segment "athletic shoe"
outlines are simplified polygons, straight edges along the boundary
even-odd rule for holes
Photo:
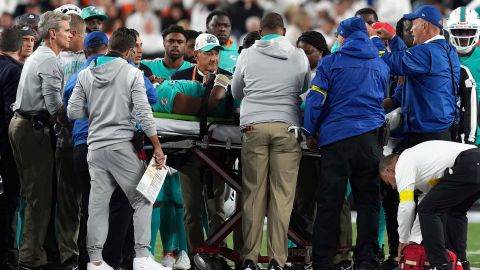
[[[269,264],[267,270],[284,270],[284,267],[279,266],[277,262],[275,261],[277,260],[272,259]]]
[[[256,270],[258,269],[256,264],[252,261],[247,259],[243,264],[243,265],[242,269],[245,270]]]
[[[172,270],[172,268],[170,267],[166,267],[159,263],[155,261],[152,257],[148,256],[149,257],[138,257],[134,258],[133,266],[133,270]]]
[[[187,253],[186,252],[182,250],[178,256],[176,260],[173,268],[176,269],[183,270],[187,270],[191,268],[191,265],[190,260]]]
[[[105,261],[99,261],[100,263],[100,265],[97,265],[92,262],[89,262],[87,265],[87,270],[113,270],[113,268],[108,265]]]
[[[175,263],[175,259],[171,254],[167,254],[161,259],[160,264],[166,267],[173,268],[173,267]]]

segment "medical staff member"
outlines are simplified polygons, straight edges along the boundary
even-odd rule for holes
[[[385,103],[387,108],[401,106],[406,139],[403,149],[407,148],[428,140],[452,140],[451,128],[453,127],[456,113],[456,89],[458,89],[460,70],[460,63],[455,48],[448,43],[440,33],[443,28],[442,23],[443,16],[434,6],[424,5],[411,14],[405,14],[404,18],[412,20],[413,47],[408,50],[400,38],[383,28],[376,30],[369,28],[369,34],[381,52],[383,61],[388,65],[393,75],[406,76],[400,104],[396,104],[396,99],[390,99]],[[388,40],[392,52],[386,51],[383,41],[379,39]],[[455,89],[452,89],[451,65],[453,70]]]
[[[340,49],[334,54],[324,57],[318,66],[316,75],[312,82],[311,90],[306,100],[304,126],[308,132],[307,145],[312,151],[317,151],[319,146],[322,155],[321,174],[318,186],[317,201],[317,211],[312,242],[315,270],[324,269],[332,269],[332,259],[336,252],[339,232],[339,218],[349,178],[357,207],[358,215],[358,234],[355,252],[356,269],[376,269],[378,265],[377,252],[379,248],[377,240],[378,229],[379,199],[378,163],[382,153],[382,144],[379,140],[380,128],[384,122],[384,110],[381,105],[389,79],[389,69],[378,56],[378,51],[369,38],[365,21],[361,18],[354,17],[342,21],[338,28]]]
[[[453,269],[449,263],[446,248],[450,249],[455,253],[465,269],[470,269],[466,256],[466,251],[468,220],[466,214],[471,207],[480,197],[480,149],[472,145],[437,140],[433,140],[416,145],[399,154],[392,154],[386,157],[380,162],[379,169],[382,179],[388,184],[397,190],[400,195],[400,203],[398,211],[399,233],[400,238],[399,255],[404,247],[410,242],[423,243],[430,264],[429,269],[446,270]],[[417,208],[414,199],[414,189],[422,192]],[[441,221],[446,213],[445,224]],[[419,217],[415,219],[416,208]]]
[[[301,101],[300,94],[307,89],[310,81],[310,69],[307,57],[301,49],[293,47],[285,36],[285,29],[282,17],[277,13],[269,13],[261,20],[260,31],[261,39],[255,42],[254,46],[243,50],[238,60],[232,83],[232,93],[234,98],[242,100],[240,111],[240,127],[244,134],[241,153],[242,169],[242,229],[244,245],[241,255],[243,263],[242,269],[249,270],[257,269],[256,265],[259,254],[265,215],[267,216],[269,270],[279,270],[284,269],[288,253],[288,241],[287,234],[293,203],[301,154],[300,146],[294,133],[288,129],[292,126],[300,126],[301,113],[299,107]]]
[[[87,248],[90,259],[87,269],[113,269],[103,259],[102,251],[108,232],[108,218],[110,198],[117,185],[124,191],[134,211],[133,218],[136,256],[133,262],[134,269],[157,270],[168,270],[150,257],[150,220],[153,206],[135,189],[144,172],[144,165],[138,157],[131,140],[135,131],[135,120],[139,121],[145,133],[153,144],[154,150],[153,158],[157,167],[164,166],[164,156],[157,135],[150,106],[148,102],[142,72],[129,64],[126,60],[129,56],[135,54],[135,37],[130,29],[120,28],[113,33],[109,43],[109,51],[105,56],[101,56],[88,68],[79,73],[78,79],[68,104],[67,111],[70,119],[79,119],[88,117],[90,125],[87,143],[89,148],[87,157],[90,175],[92,179],[89,202],[89,217],[87,225]],[[135,119],[131,115],[135,109]],[[84,106],[88,102],[88,109]],[[95,91],[101,89],[105,91]]]

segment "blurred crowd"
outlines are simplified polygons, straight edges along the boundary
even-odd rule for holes
[[[185,28],[202,32],[206,30],[205,19],[211,11],[221,8],[229,12],[232,16],[232,40],[241,45],[245,33],[259,30],[261,16],[267,12],[276,12],[283,15],[287,25],[287,38],[294,44],[302,33],[311,30],[316,30],[323,34],[330,48],[335,41],[335,32],[339,22],[354,15],[355,11],[365,7],[372,7],[383,20],[393,25],[406,13],[410,12],[422,4],[431,4],[437,6],[445,16],[458,6],[467,6],[474,9],[480,8],[480,1],[461,0],[457,1],[447,0],[304,0],[2,0],[0,4],[0,29],[11,27],[22,14],[31,13],[39,15],[43,12],[54,9],[65,4],[74,4],[81,8],[92,5],[101,9],[107,17],[102,32],[110,33],[123,26],[138,30],[144,43],[144,56],[153,56],[162,55],[164,51],[161,32],[172,24],[177,24]]]

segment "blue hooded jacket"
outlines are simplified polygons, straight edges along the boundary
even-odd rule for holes
[[[65,85],[64,90],[63,102],[66,112],[66,107],[71,96],[77,80],[79,72],[87,68],[94,61],[101,56],[103,56],[102,54],[98,54],[89,57],[84,64],[77,72],[73,74]],[[75,146],[87,143],[88,131],[89,124],[87,119],[78,119],[73,121],[72,138]],[[147,77],[144,76],[144,81],[145,83],[148,101],[151,105],[155,104],[157,100],[157,95],[155,87],[152,84]],[[131,61],[128,62],[133,65]]]
[[[460,63],[455,48],[448,44],[446,40],[441,38],[426,43],[420,44],[408,49],[399,37],[395,36],[390,42],[391,52],[387,52],[383,43],[379,38],[373,38],[372,40],[383,54],[382,58],[390,68],[392,74],[405,76],[405,81],[402,87],[398,89],[392,99],[395,105],[402,107],[403,127],[405,132],[416,133],[436,133],[444,131],[450,128],[453,123],[456,111],[456,95],[453,94],[449,61],[445,49],[449,52],[450,58],[453,66],[456,89],[458,89],[460,72]]]
[[[369,38],[363,19],[357,18],[346,19],[340,24],[347,36],[343,44],[337,52],[322,59],[318,64],[315,77],[312,82],[311,90],[307,96],[304,118],[304,126],[313,137],[317,133],[319,146],[323,146],[333,143],[371,131],[381,126],[384,122],[384,110],[381,106],[388,85],[389,75],[389,68],[379,57],[378,50]]]

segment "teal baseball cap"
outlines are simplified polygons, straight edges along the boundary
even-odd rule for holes
[[[98,18],[103,21],[107,20],[108,17],[106,15],[103,10],[100,9],[94,6],[90,6],[83,8],[80,15],[83,20],[93,19],[94,18]]]

